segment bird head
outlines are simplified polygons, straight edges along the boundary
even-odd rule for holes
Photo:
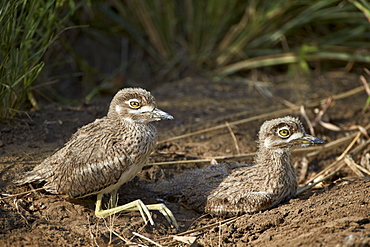
[[[109,118],[123,119],[129,121],[147,123],[155,121],[159,121],[165,119],[173,119],[173,116],[157,108],[155,98],[147,91],[143,89],[139,88],[126,88],[119,91],[114,97],[111,102],[108,113]]]
[[[321,139],[316,137],[305,133],[304,127],[299,119],[292,117],[288,116],[286,117],[280,118],[267,121],[261,126],[259,134],[259,143],[260,147],[271,149],[275,149],[277,151],[299,146],[303,147],[316,144],[321,144],[326,142]]]

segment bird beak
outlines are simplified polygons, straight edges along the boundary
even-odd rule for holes
[[[306,145],[315,144],[321,144],[325,143],[325,141],[321,139],[314,136],[308,134],[304,134],[304,136],[300,139],[302,144]]]
[[[171,115],[157,108],[154,108],[152,112],[151,110],[153,121],[157,121],[164,120],[164,119],[171,120],[175,118]]]

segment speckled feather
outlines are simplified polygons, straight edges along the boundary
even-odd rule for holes
[[[296,118],[288,116],[286,117],[267,121],[261,126],[258,143],[259,147],[254,165],[250,165],[234,162],[217,164],[201,169],[189,170],[171,180],[162,182],[158,184],[154,184],[150,186],[153,191],[169,196],[180,195],[183,203],[197,210],[217,215],[227,216],[260,211],[273,207],[282,202],[289,199],[295,195],[297,188],[297,182],[295,174],[295,170],[291,161],[290,148],[303,145],[293,138],[294,137],[305,135],[304,129],[300,121]],[[282,128],[288,128],[293,137],[288,139],[282,139],[277,135],[277,131]]]
[[[15,182],[21,184],[36,182],[45,182],[44,187],[47,191],[57,194],[66,194],[73,198],[81,197],[102,192],[107,193],[133,178],[141,169],[151,153],[154,149],[157,137],[156,128],[149,122],[154,121],[151,116],[145,113],[137,114],[128,108],[127,102],[131,99],[135,99],[139,100],[142,106],[146,106],[153,110],[156,107],[155,100],[151,94],[145,90],[137,88],[128,88],[118,92],[111,102],[108,115],[80,128],[64,146],[25,175],[27,176]]]

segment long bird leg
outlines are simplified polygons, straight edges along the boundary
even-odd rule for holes
[[[149,221],[151,225],[154,225],[154,222],[150,213],[149,210],[157,210],[164,215],[168,222],[177,228],[179,228],[178,224],[173,214],[163,203],[159,204],[146,205],[139,199],[129,203],[117,207],[111,208],[104,210],[103,211],[101,207],[103,194],[101,193],[97,195],[97,200],[96,204],[95,213],[96,217],[100,218],[104,218],[113,214],[120,212],[124,212],[139,211],[146,225]]]
[[[119,190],[115,189],[110,192],[110,197],[108,205],[108,208],[112,208],[117,207],[117,191]]]

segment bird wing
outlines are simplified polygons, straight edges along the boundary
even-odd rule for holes
[[[181,197],[182,203],[198,211],[204,211],[204,207],[207,202],[207,196],[211,194],[231,173],[248,165],[234,162],[230,162],[226,163],[220,163],[208,166],[203,168],[187,170],[181,174],[177,175],[171,179],[146,185],[148,189],[156,193],[166,197]]]
[[[136,149],[140,146],[137,141],[129,138],[131,133],[125,128],[117,128],[117,125],[107,123],[108,119],[103,118],[87,125],[78,130],[64,146],[50,157],[43,162],[40,166],[45,167],[48,171],[45,178],[46,182],[44,188],[52,193],[61,194],[67,194],[72,197],[80,197],[100,191],[105,188],[116,183],[120,179],[121,175],[138,162],[136,158],[136,153],[132,151]]]
[[[227,177],[208,195],[205,210],[206,212],[221,215],[237,215],[243,213],[260,211],[268,208],[271,204],[274,195],[264,188],[263,180],[266,178],[262,178],[255,167],[241,167],[241,168],[233,170],[228,177]]]
[[[272,202],[272,195],[266,191],[254,192],[248,192],[242,193],[240,190],[236,193],[232,193],[232,191],[226,191],[232,194],[225,195],[221,195],[213,194],[207,198],[207,202],[205,207],[205,211],[212,214],[227,216],[235,215],[239,215],[244,213],[248,213],[261,211],[266,209],[270,207]]]

